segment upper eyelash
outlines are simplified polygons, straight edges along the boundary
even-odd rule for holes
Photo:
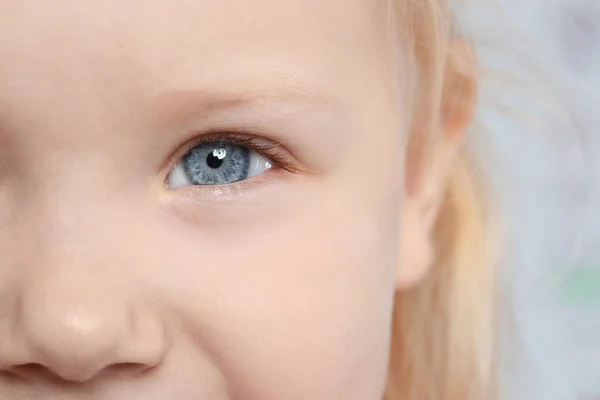
[[[194,148],[204,143],[223,143],[234,144],[247,147],[272,161],[279,167],[289,172],[296,173],[300,170],[299,162],[294,159],[293,155],[287,150],[283,144],[266,138],[251,134],[236,132],[226,132],[210,132],[202,135],[191,141],[179,150],[171,159],[169,171],[171,170]],[[287,154],[278,153],[276,149],[280,149]]]

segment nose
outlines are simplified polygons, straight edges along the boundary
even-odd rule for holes
[[[132,374],[142,372],[160,364],[166,350],[165,327],[136,301],[123,287],[101,279],[85,278],[74,279],[60,274],[55,275],[27,283],[14,298],[10,312],[0,319],[0,369],[27,380],[35,380],[44,377],[79,383],[89,381],[107,373]]]

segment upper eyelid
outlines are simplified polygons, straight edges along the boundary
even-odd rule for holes
[[[165,92],[154,99],[159,101],[147,102],[144,107],[151,120],[152,131],[175,138],[179,143],[192,141],[208,132],[240,132],[270,139],[292,155],[297,162],[296,169],[305,174],[321,174],[337,160],[328,150],[344,139],[344,133],[354,128],[348,124],[352,119],[348,111],[353,107],[329,95],[320,91],[313,92],[293,89],[289,91],[269,91],[265,94],[260,91],[232,94],[226,91],[204,93],[192,90],[185,90]]]

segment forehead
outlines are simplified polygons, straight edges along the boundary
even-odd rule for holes
[[[130,68],[163,68],[177,59],[181,64],[190,59],[195,69],[200,70],[207,66],[220,63],[234,53],[240,56],[268,58],[284,62],[283,58],[303,58],[319,56],[324,60],[341,52],[369,52],[382,41],[386,11],[385,0],[155,0],[133,0],[129,1],[113,0],[96,1],[88,0],[0,0],[0,56],[3,60],[40,61],[50,64],[55,59],[61,69],[102,62],[102,70],[110,69],[112,65],[127,63]]]
[[[203,92],[236,93],[274,87],[309,88],[338,99],[353,99],[355,93],[365,92],[364,86],[387,86],[388,46],[387,42],[388,0],[102,0],[0,0],[0,117],[6,123],[36,118],[58,123],[71,120],[76,109],[82,121],[105,117],[127,119],[132,109],[143,103],[154,103],[167,92]]]

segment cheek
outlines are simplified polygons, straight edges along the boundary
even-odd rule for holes
[[[245,399],[353,399],[376,398],[384,384],[387,362],[394,287],[396,241],[392,226],[375,206],[366,213],[364,205],[347,203],[343,208],[333,202],[329,205],[315,202],[288,216],[279,215],[277,223],[262,221],[247,229],[237,229],[228,238],[193,240],[167,239],[172,257],[168,264],[177,266],[177,274],[149,277],[160,283],[170,308],[180,319],[178,324],[212,360],[224,374],[232,392]]]

